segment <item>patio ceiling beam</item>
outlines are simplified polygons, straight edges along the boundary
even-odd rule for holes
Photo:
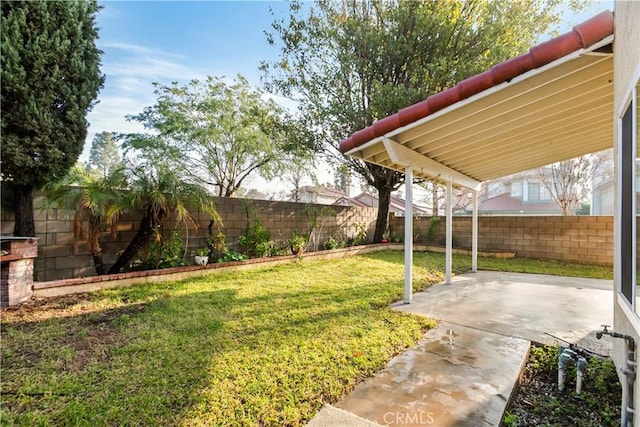
[[[459,172],[402,145],[388,138],[384,138],[383,141],[384,146],[392,162],[405,167],[412,167],[427,175],[434,175],[453,182],[456,186],[460,186],[475,190],[479,189],[481,182]]]

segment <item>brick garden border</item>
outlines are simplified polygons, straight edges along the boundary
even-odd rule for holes
[[[52,297],[119,287],[125,287],[150,283],[159,283],[203,276],[211,274],[248,270],[269,266],[273,266],[295,262],[338,259],[365,253],[375,252],[388,249],[403,249],[404,245],[392,244],[371,244],[365,245],[307,253],[298,256],[292,255],[249,259],[242,261],[209,264],[205,266],[192,266],[130,272],[41,282],[35,282],[33,285],[34,297]]]

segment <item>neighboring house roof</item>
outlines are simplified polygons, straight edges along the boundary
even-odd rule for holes
[[[406,199],[391,195],[390,200],[390,207],[394,209],[395,212],[405,212]],[[419,205],[414,204],[412,209],[414,215],[428,215],[432,212],[426,208]]]
[[[321,186],[303,186],[298,189],[298,192],[303,192],[314,193],[322,196],[339,198],[347,196],[346,193],[338,189],[329,187]]]
[[[552,201],[523,201],[521,198],[513,197],[506,193],[483,201],[478,204],[478,211],[485,213],[491,212],[496,213],[546,213],[561,214],[562,211],[558,205]]]
[[[291,200],[295,200],[305,202],[310,202],[322,204],[336,204],[335,202],[343,198],[348,198],[348,196],[341,190],[329,187],[319,186],[303,186],[295,190],[291,191],[289,198]]]
[[[370,206],[358,199],[354,198],[349,198],[345,196],[337,200],[332,204],[337,205],[342,205],[360,207],[370,207]]]
[[[612,145],[612,127],[609,119],[613,113],[613,12],[605,11],[577,26],[571,31],[532,48],[529,52],[496,65],[487,71],[463,80],[455,86],[399,111],[355,133],[340,143],[341,152],[390,169],[402,171],[410,164],[416,176],[440,180],[452,180],[454,185],[476,188],[480,182],[607,148]]]
[[[372,207],[378,207],[378,198],[376,195],[366,192],[364,192],[351,199],[367,206]],[[390,200],[390,212],[405,212],[405,199],[397,196],[391,195]],[[424,207],[419,205],[413,204],[413,209],[414,215],[428,215],[432,212],[430,210]]]

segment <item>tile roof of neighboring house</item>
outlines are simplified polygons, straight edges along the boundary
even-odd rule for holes
[[[335,188],[322,186],[303,186],[298,189],[298,191],[305,191],[311,193],[315,193],[319,195],[323,195],[327,196],[340,198],[341,197],[347,197],[346,193],[341,190]]]
[[[333,203],[335,205],[339,205],[343,204],[342,202],[347,205],[349,206],[364,207],[370,207],[370,206],[358,199],[354,198],[349,198],[345,196],[340,198]]]
[[[340,151],[345,153],[369,141],[417,121],[460,101],[514,78],[531,70],[542,67],[557,59],[583,48],[591,46],[613,33],[614,20],[612,11],[605,11],[578,25],[571,31],[532,48],[526,53],[493,66],[489,70],[466,79],[451,88],[430,96],[425,100],[407,107],[392,115],[377,121],[372,125],[355,133],[340,143]]]
[[[406,199],[391,195],[390,200],[390,205],[396,207],[400,211],[405,212],[405,200]],[[413,211],[414,215],[417,214],[422,214],[426,215],[432,212],[426,208],[419,205],[413,204]]]
[[[361,202],[364,206],[372,206],[378,203],[378,197],[374,194],[366,192],[363,192],[350,200]],[[393,208],[392,210],[404,212],[405,208],[405,199],[392,195],[391,194],[390,201],[390,207]],[[414,213],[420,213],[426,215],[430,214],[432,212],[427,208],[413,203],[413,209]],[[369,198],[375,201],[375,203],[371,205],[361,201],[364,198]]]
[[[524,202],[519,198],[512,197],[506,193],[480,202],[478,208],[479,212],[510,212],[517,213],[521,212],[525,213],[542,212],[560,213],[562,212],[559,206],[553,201],[542,201],[536,202],[530,201]]]

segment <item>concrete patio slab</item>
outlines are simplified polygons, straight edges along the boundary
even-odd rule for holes
[[[501,418],[527,357],[530,341],[552,344],[557,342],[549,333],[603,354],[610,353],[611,341],[595,339],[595,331],[601,329],[600,324],[611,324],[613,301],[612,281],[553,276],[481,271],[477,273],[467,273],[454,277],[451,285],[438,284],[414,296],[412,304],[396,303],[394,309],[428,316],[440,321],[437,327],[431,330],[413,347],[390,361],[386,368],[373,378],[364,382],[336,405],[324,407],[308,425],[313,426],[356,426],[369,427],[373,425],[404,426],[422,425],[447,426],[498,426]]]
[[[547,334],[551,334],[586,347],[602,354],[610,354],[611,343],[608,337],[599,340],[595,339],[595,331],[600,330],[602,324],[612,325],[613,319],[613,281],[534,274],[480,271],[476,273],[467,273],[453,277],[451,285],[437,284],[414,296],[411,304],[397,303],[393,306],[398,310],[427,316],[435,319],[509,336],[552,345],[557,341]]]
[[[307,425],[309,427],[332,427],[336,426],[347,427],[375,427],[380,426],[379,424],[369,421],[352,413],[327,404]]]
[[[363,383],[344,399],[335,406],[382,425],[490,426],[499,424],[506,402],[509,398],[521,370],[529,348],[529,341],[487,333],[462,326],[441,322],[437,327],[429,331],[417,345],[391,360],[387,367],[374,378]]]

